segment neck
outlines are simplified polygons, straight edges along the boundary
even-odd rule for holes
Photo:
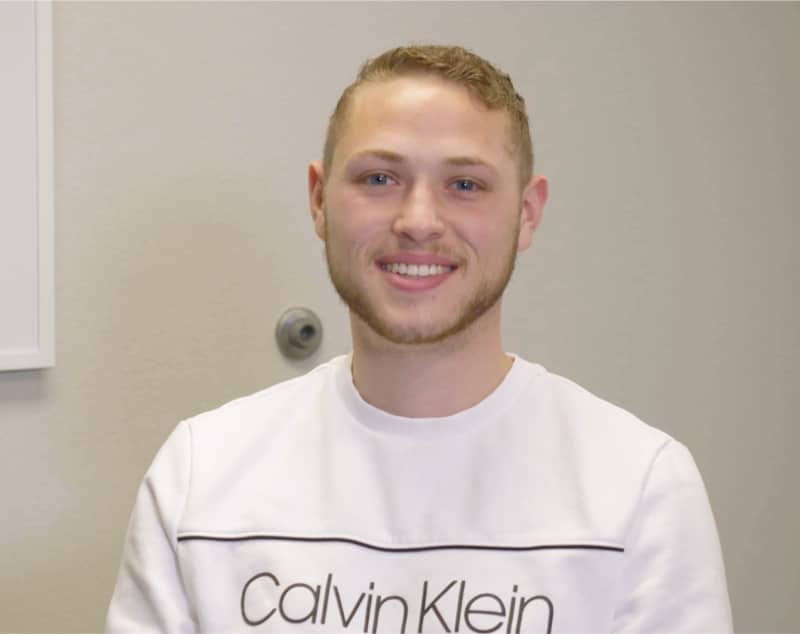
[[[353,355],[352,370],[355,387],[365,401],[382,410],[395,415],[414,418],[447,416],[474,406],[498,387],[510,369],[514,359],[503,352],[500,330],[499,304],[463,331],[441,342],[430,344],[395,344],[380,338],[356,317],[351,315],[353,339]]]

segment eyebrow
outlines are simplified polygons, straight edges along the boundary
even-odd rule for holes
[[[403,163],[407,159],[402,155],[388,150],[376,149],[369,149],[358,153],[352,157],[351,162],[367,158],[375,158],[392,163]],[[471,156],[453,156],[445,159],[446,164],[457,166],[471,166],[484,167],[490,170],[494,173],[497,173],[497,169],[491,164],[477,157]]]
[[[491,164],[477,157],[465,156],[448,157],[445,162],[448,164],[458,166],[472,166],[485,167],[495,172],[497,171]]]
[[[375,149],[369,149],[356,153],[349,162],[360,160],[366,158],[375,158],[394,163],[400,163],[405,161],[405,158],[401,155],[387,150]]]

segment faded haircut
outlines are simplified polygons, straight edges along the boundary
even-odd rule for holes
[[[364,84],[417,75],[435,76],[466,88],[471,95],[490,110],[502,110],[508,113],[510,121],[510,139],[513,150],[517,155],[521,186],[525,186],[533,173],[533,149],[524,98],[516,92],[509,75],[474,53],[460,46],[424,45],[412,45],[391,49],[363,64],[355,81],[344,90],[330,119],[326,135],[323,157],[324,173],[329,173],[336,147],[346,125],[349,106],[357,89]]]

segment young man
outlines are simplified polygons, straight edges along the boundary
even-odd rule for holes
[[[547,179],[533,175],[531,143],[524,103],[506,76],[482,59],[458,47],[423,46],[394,49],[369,62],[342,97],[331,120],[323,160],[309,169],[310,204],[315,230],[325,244],[331,279],[350,310],[354,351],[304,375],[180,424],[158,454],[140,490],[108,619],[109,631],[210,632],[503,632],[731,632],[732,626],[718,539],[703,484],[688,450],[675,440],[564,379],[503,350],[501,338],[501,300],[518,252],[529,247],[547,197]]]

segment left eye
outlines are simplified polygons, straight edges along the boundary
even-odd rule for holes
[[[457,179],[453,184],[456,190],[464,192],[473,192],[478,190],[479,186],[476,182],[469,179]]]

